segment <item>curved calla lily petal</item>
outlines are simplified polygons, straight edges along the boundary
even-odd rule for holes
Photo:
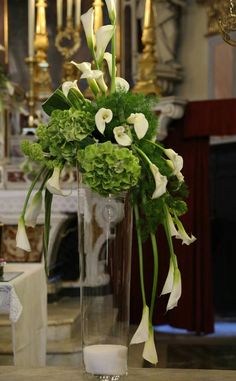
[[[166,214],[168,227],[169,229],[169,233],[170,231],[171,236],[173,236],[177,237],[178,235],[178,231],[177,231],[172,217],[171,216],[171,215],[168,210],[167,210]]]
[[[89,70],[91,71],[86,71],[81,75],[81,79],[85,78],[88,79],[95,79],[100,89],[103,93],[107,93],[106,92],[108,88],[104,80],[104,76],[102,71],[100,70]]]
[[[115,77],[115,86],[116,92],[128,92],[130,87],[129,83],[123,78],[121,77]]]
[[[193,235],[189,236],[185,230],[180,220],[179,220],[176,216],[174,220],[178,229],[176,237],[177,239],[181,239],[183,244],[189,245],[195,241],[196,239]]]
[[[170,261],[168,274],[164,285],[162,290],[161,295],[165,295],[166,294],[171,293],[172,289],[173,289],[174,279],[174,266],[172,258],[170,258]]]
[[[85,13],[86,14],[81,15],[81,21],[83,25],[86,37],[87,43],[88,46],[90,50],[93,50],[94,48],[94,11],[92,7]]]
[[[118,126],[113,129],[114,136],[117,143],[122,146],[130,146],[132,144],[132,140],[129,135],[125,132],[125,128],[122,126]]]
[[[133,113],[128,117],[127,122],[133,124],[135,132],[138,138],[138,139],[142,139],[146,134],[148,129],[148,122],[144,114],[142,113]]]
[[[46,183],[46,187],[50,193],[58,195],[67,196],[71,194],[71,191],[67,192],[63,192],[60,187],[60,171],[61,171],[59,167],[55,167],[53,171],[53,172],[52,176],[48,179]]]
[[[154,338],[154,332],[152,327],[150,327],[149,330],[149,335],[148,339],[145,343],[144,347],[143,354],[142,353],[143,358],[152,364],[156,365],[158,363],[158,359],[155,345]]]
[[[108,123],[112,120],[113,114],[111,110],[110,109],[102,108],[100,109],[99,109],[95,116],[95,123],[97,128],[101,134],[103,134],[105,130],[105,126],[107,122]]]
[[[91,63],[87,62],[77,63],[75,61],[71,61],[71,64],[75,65],[77,68],[78,69],[83,73],[89,71],[91,71]]]
[[[152,199],[158,198],[162,196],[166,191],[167,181],[167,177],[162,175],[161,174],[158,168],[155,164],[151,163],[150,165],[150,169],[153,175],[155,182],[156,188],[152,196]]]
[[[166,309],[167,311],[172,309],[177,306],[179,298],[180,299],[181,296],[182,290],[181,274],[178,268],[179,267],[175,267],[174,272],[174,280],[173,285]]]
[[[143,309],[141,322],[140,323],[138,327],[131,340],[130,344],[136,344],[144,342],[148,340],[149,334],[149,308],[146,304]]]
[[[102,57],[106,60],[108,67],[108,69],[110,77],[112,77],[112,54],[108,52],[105,52],[104,55],[104,57]],[[118,69],[114,70],[117,71],[117,70]]]
[[[35,227],[37,220],[38,217],[41,212],[42,208],[42,191],[38,190],[33,197],[31,202],[29,206],[26,211],[25,218],[25,225],[28,226]]]
[[[16,237],[16,247],[17,247],[26,251],[30,252],[31,250],[30,244],[28,239],[25,227],[24,218],[21,216],[19,219],[18,223],[18,227]]]
[[[109,16],[110,20],[114,25],[116,18],[116,1],[114,0],[105,0],[108,11]]]
[[[184,177],[181,172],[181,171],[183,167],[183,160],[182,156],[178,155],[173,149],[165,149],[164,151],[166,155],[170,160],[171,161],[169,164],[173,170],[173,175],[175,175],[181,183],[184,179]],[[167,162],[169,162],[168,160]]]
[[[78,87],[77,82],[77,80],[73,81],[73,82],[71,81],[67,81],[62,84],[62,90],[65,96],[67,97],[70,89],[72,89],[72,88],[76,90],[77,92],[78,90],[79,95],[83,97],[83,95]]]
[[[106,48],[112,37],[114,32],[114,26],[112,25],[106,25],[99,28],[96,33],[96,57],[99,63],[101,63],[103,59]]]

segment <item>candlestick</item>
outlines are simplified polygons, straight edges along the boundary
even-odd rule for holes
[[[34,36],[35,18],[35,0],[28,0],[28,51],[29,57],[33,57],[34,55]]]
[[[72,10],[73,0],[67,0],[67,17],[68,19],[72,17]]]
[[[62,26],[63,20],[63,0],[57,0],[57,26],[59,30]]]
[[[80,26],[81,10],[81,0],[76,0],[75,5],[75,25],[77,29],[78,27],[78,30]]]

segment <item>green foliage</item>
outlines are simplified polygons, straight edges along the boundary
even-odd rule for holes
[[[78,159],[85,183],[89,185],[93,190],[104,196],[108,195],[109,193],[116,194],[128,190],[137,184],[140,174],[140,167],[138,158],[128,149],[117,146],[119,145],[114,145],[110,142],[105,142],[105,143],[89,145],[83,150],[78,151]]]

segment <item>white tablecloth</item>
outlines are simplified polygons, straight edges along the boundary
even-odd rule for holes
[[[34,263],[32,264],[7,264],[4,269],[5,272],[24,272],[9,282],[0,282],[0,313],[8,314],[12,324],[12,334],[14,358],[14,364],[18,366],[28,367],[37,366],[45,366],[46,362],[46,339],[47,317],[47,289],[44,268],[43,264]]]

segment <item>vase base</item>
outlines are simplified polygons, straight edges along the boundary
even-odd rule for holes
[[[122,375],[94,375],[89,373],[85,373],[87,380],[102,381],[119,381],[124,380],[122,379],[128,375],[128,371],[126,374]]]

